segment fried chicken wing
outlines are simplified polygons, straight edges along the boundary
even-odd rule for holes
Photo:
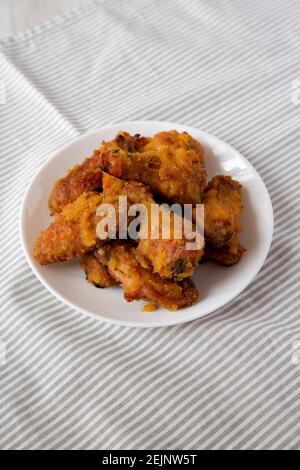
[[[109,273],[108,268],[103,264],[97,258],[94,253],[84,255],[82,259],[80,264],[85,272],[87,281],[92,284],[96,287],[105,288],[115,286],[116,282],[113,277]]]
[[[65,206],[62,211],[55,219],[46,230],[45,229],[35,241],[34,255],[37,261],[42,265],[54,263],[60,261],[66,261],[78,256],[83,255],[97,246],[102,241],[98,239],[96,232],[96,225],[99,218],[96,217],[96,211],[103,198],[99,193],[89,192],[81,195],[73,202]]]
[[[139,239],[137,248],[139,252],[145,256],[151,264],[154,272],[158,273],[162,277],[178,280],[191,276],[196,268],[203,253],[203,247],[201,242],[196,249],[192,250],[187,248],[188,241],[184,236],[183,229],[184,219],[180,216],[170,212],[170,233],[166,239],[162,230],[162,214],[167,212],[167,210],[161,210],[157,219],[157,238],[153,238],[151,235],[155,230],[155,221],[151,217],[152,211],[159,207],[145,186],[139,183],[129,185],[124,181],[114,177],[104,174],[103,181],[104,194],[127,194],[128,200],[131,204],[142,202],[147,211],[148,217],[141,222],[141,234],[144,230],[144,225],[146,225],[146,236]],[[174,223],[175,219],[182,227],[182,238],[175,238],[174,229]],[[127,188],[125,192],[123,188]]]
[[[235,236],[228,244],[223,246],[224,247],[218,248],[214,247],[209,244],[206,244],[204,253],[203,260],[208,260],[213,261],[225,266],[230,266],[235,264],[239,262],[242,256],[246,250],[243,246],[238,240]]]
[[[62,210],[64,206],[73,201],[84,192],[95,191],[102,187],[102,172],[100,168],[100,155],[99,150],[95,150],[92,156],[84,160],[82,164],[76,165],[70,170],[66,176],[56,181],[49,198],[49,204],[50,214],[53,215]]]
[[[191,278],[177,283],[171,280],[162,279],[159,275],[152,272],[147,266],[147,261],[142,259],[141,254],[137,253],[137,250],[129,244],[117,245],[119,244],[107,244],[99,249],[99,256],[101,260],[107,264],[110,275],[120,284],[124,290],[124,296],[127,301],[142,300],[153,302],[168,309],[173,310],[191,305],[198,299],[198,292]]]
[[[117,180],[109,175],[103,177],[104,193],[89,192],[83,193],[74,201],[66,205],[61,212],[50,225],[37,239],[35,245],[34,255],[37,261],[41,264],[49,264],[61,261],[66,261],[78,256],[81,256],[87,253],[103,242],[97,235],[97,224],[103,216],[97,216],[96,212],[100,204],[110,204],[114,207],[116,215],[116,230],[118,230],[119,214],[119,196],[126,195],[130,204],[141,202],[151,195],[150,191],[142,184],[134,181],[132,182]]]
[[[97,226],[102,216],[96,215],[96,211],[100,204],[110,204],[114,207],[116,216],[116,231],[119,231],[120,196],[127,196],[127,202],[128,206],[141,202],[148,210],[147,214],[150,216],[153,206],[159,207],[154,201],[148,188],[141,183],[134,181],[123,181],[105,173],[103,177],[103,193],[99,194],[94,192],[84,193],[73,202],[64,207],[62,211],[52,223],[38,238],[35,245],[35,257],[40,264],[48,264],[60,261],[65,261],[78,256],[82,256],[101,244],[103,240],[97,237]],[[203,253],[202,247],[194,250],[187,249],[185,238],[175,239],[172,230],[168,239],[162,238],[162,233],[158,239],[151,239],[151,230],[148,238],[140,239],[138,243],[138,251],[151,263],[153,270],[163,277],[180,280],[192,275]],[[126,214],[125,227],[126,232],[131,218]],[[149,224],[150,217],[141,223]],[[180,219],[182,224],[184,219]]]
[[[100,165],[103,170],[119,178],[139,181],[149,186],[153,194],[181,204],[188,203],[196,204],[201,202],[202,195],[206,184],[206,172],[204,164],[204,153],[202,147],[198,142],[185,132],[180,133],[175,130],[156,134],[153,138],[146,138],[138,136],[132,136],[124,131],[120,132],[114,140],[102,143]]]
[[[236,181],[229,176],[214,176],[205,190],[204,198],[205,230],[205,240],[213,246],[219,248],[225,245],[240,232],[240,215],[243,207],[241,199],[242,195],[242,186]]]
[[[198,242],[194,249],[189,249],[189,240],[185,237],[184,228],[184,218],[172,212],[161,209],[157,220],[158,226],[157,228],[158,238],[151,237],[151,231],[155,230],[155,223],[150,223],[148,229],[148,236],[145,238],[140,238],[138,243],[137,250],[148,258],[153,268],[153,271],[157,273],[162,277],[170,279],[179,280],[192,276],[203,254],[204,248],[204,241],[197,232]],[[167,215],[167,211],[169,217],[168,232],[164,234],[162,217]],[[177,238],[175,232],[175,227],[176,223],[181,233],[181,238]],[[151,207],[148,212],[151,213]],[[196,226],[194,229],[196,235]],[[141,228],[143,232],[143,224]]]

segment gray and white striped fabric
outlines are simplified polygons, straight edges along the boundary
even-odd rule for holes
[[[188,0],[184,1],[102,0],[86,2],[83,8],[66,14],[32,30],[1,42],[0,77],[6,88],[6,103],[0,105],[1,199],[1,282],[0,445],[2,449],[258,449],[300,449],[299,425],[300,419],[300,302],[299,295],[300,245],[298,205],[299,201],[300,93],[300,0]],[[236,147],[252,162],[263,178],[270,192],[275,212],[275,233],[270,255],[255,281],[231,303],[211,317],[176,327],[143,330],[105,324],[72,310],[53,297],[38,281],[25,261],[20,245],[18,226],[20,203],[31,176],[54,150],[86,131],[114,121],[156,119],[185,123],[211,132]]]

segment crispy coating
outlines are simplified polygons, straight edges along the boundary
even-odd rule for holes
[[[142,260],[141,256],[131,244],[107,244],[99,249],[99,255],[102,261],[106,262],[111,276],[124,288],[124,296],[127,301],[140,300],[144,300],[152,302],[170,310],[174,310],[191,305],[197,300],[199,294],[191,278],[177,283],[171,280],[162,279],[159,275],[152,272],[147,266],[147,260]]]
[[[239,262],[242,256],[246,250],[243,246],[238,240],[236,236],[227,244],[220,248],[216,248],[206,243],[204,255],[203,260],[209,260],[217,262],[219,264],[226,266],[230,266],[235,264]]]
[[[120,196],[127,196],[128,204],[133,204],[153,201],[152,194],[148,187],[141,183],[136,181],[125,181],[114,177],[109,174],[103,173],[103,193],[107,198],[111,197]]]
[[[229,176],[216,176],[209,182],[205,192],[204,198],[205,230],[205,238],[208,243],[215,247],[219,248],[225,245],[241,231],[239,218],[242,210],[242,186],[236,181]]]
[[[180,280],[192,276],[203,254],[203,249],[193,250],[188,250],[186,249],[184,240],[158,240],[144,239],[139,241],[137,249],[148,258],[152,265],[153,271],[162,277],[168,279]]]
[[[139,239],[137,250],[145,256],[150,262],[154,271],[162,277],[169,279],[180,280],[192,276],[204,252],[204,242],[198,233],[199,238],[197,247],[189,250],[188,241],[184,234],[184,219],[179,215],[169,212],[170,220],[170,233],[164,233],[163,229],[162,214],[166,215],[167,210],[161,210],[158,222],[159,225],[157,233],[159,234],[157,239],[151,237],[151,232],[156,226],[150,222],[148,229],[148,237]],[[175,225],[181,226],[182,237],[178,239],[175,235]],[[141,228],[143,231],[143,223]],[[150,208],[149,213],[152,213]]]
[[[76,165],[68,172],[66,176],[56,181],[49,198],[49,204],[50,214],[53,215],[62,210],[64,206],[73,201],[84,192],[95,191],[102,187],[102,172],[100,168],[100,155],[99,150],[95,150],[93,155],[90,157],[85,159],[82,164]]]
[[[180,216],[170,213],[170,235],[166,239],[162,229],[162,213],[167,211],[161,210],[158,222],[158,238],[151,238],[151,231],[155,227],[150,216],[153,209],[158,206],[153,199],[151,194],[143,184],[131,182],[130,186],[127,182],[108,175],[104,174],[103,181],[104,193],[109,195],[122,194],[127,194],[129,203],[132,204],[142,202],[148,211],[149,219],[141,222],[141,233],[146,225],[146,234],[145,238],[140,238],[138,244],[138,250],[151,264],[154,272],[158,273],[162,277],[171,279],[180,280],[191,276],[199,263],[199,261],[203,254],[203,247],[200,243],[196,250],[187,249],[187,238],[176,239],[174,232],[174,220],[183,227],[184,219]]]
[[[108,268],[100,262],[97,258],[94,253],[90,253],[83,256],[81,262],[81,266],[85,272],[87,281],[92,284],[96,287],[104,288],[109,287],[116,285],[116,281],[114,279],[109,273]]]
[[[97,235],[97,224],[103,216],[96,216],[97,207],[101,204],[110,204],[114,206],[116,213],[116,228],[118,231],[119,211],[119,195],[124,195],[128,196],[128,203],[131,204],[138,202],[142,202],[146,197],[151,197],[151,194],[147,188],[140,183],[136,182],[119,181],[107,174],[104,179],[104,193],[89,192],[83,193],[74,201],[66,205],[61,212],[50,225],[37,239],[35,244],[34,255],[37,261],[42,265],[54,263],[60,261],[66,261],[78,256],[82,256],[101,244],[103,240],[99,239]]]
[[[96,210],[102,200],[102,196],[99,193],[89,192],[81,195],[73,202],[65,206],[62,211],[55,219],[46,230],[42,232],[35,242],[34,255],[36,260],[42,265],[54,263],[60,261],[66,261],[78,256],[83,255],[97,246],[102,241],[98,239],[96,232],[96,225],[99,218],[96,217]]]
[[[132,136],[122,130],[113,141],[104,142],[101,149],[101,161],[100,165],[103,170],[119,178],[139,181],[149,186],[153,194],[181,204],[188,203],[196,204],[201,202],[202,196],[206,183],[206,172],[204,164],[204,153],[202,147],[198,142],[185,132],[181,133],[174,130],[166,132],[161,132],[150,138]]]
[[[114,206],[116,214],[116,230],[120,230],[118,224],[120,211],[119,196],[127,196],[128,206],[137,203],[143,203],[147,209],[150,216],[153,205],[157,207],[148,188],[141,183],[134,181],[123,181],[105,173],[103,177],[103,193],[99,194],[94,192],[84,193],[73,202],[64,207],[62,212],[38,238],[35,245],[35,257],[40,264],[48,264],[60,261],[66,261],[72,258],[84,255],[104,242],[97,237],[97,225],[101,218],[95,214],[99,205],[108,203]],[[196,268],[203,253],[203,247],[193,250],[186,249],[186,238],[174,239],[173,224],[169,238],[164,239],[161,231],[158,239],[151,239],[149,231],[146,239],[139,240],[138,251],[151,265],[155,272],[166,278],[180,280],[191,276]],[[127,217],[125,221],[125,228],[133,217]],[[180,224],[184,222],[180,216]],[[175,218],[173,213],[170,218]],[[147,218],[144,223],[148,223]]]

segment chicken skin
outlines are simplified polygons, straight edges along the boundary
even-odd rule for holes
[[[204,253],[203,260],[213,261],[219,264],[226,266],[231,266],[239,262],[242,256],[246,250],[243,246],[238,240],[235,236],[228,244],[223,246],[220,248],[215,248],[208,244],[206,244]]]
[[[51,216],[61,211],[64,206],[73,201],[84,192],[95,191],[102,188],[102,173],[101,168],[114,176],[129,180],[136,180],[148,185],[153,193],[179,203],[199,203],[206,183],[206,172],[204,167],[203,150],[200,144],[186,133],[179,133],[175,131],[157,133],[153,138],[146,138],[138,135],[132,136],[125,132],[120,132],[114,140],[104,143],[94,151],[93,155],[71,169],[66,176],[56,181],[49,198],[49,207]]]
[[[137,250],[147,258],[150,262],[154,271],[162,277],[179,281],[185,278],[192,276],[204,252],[204,241],[202,235],[197,230],[195,226],[193,227],[195,235],[195,248],[191,249],[188,248],[189,241],[186,237],[184,231],[184,218],[176,214],[165,209],[160,208],[159,218],[157,220],[157,228],[158,238],[153,238],[150,231],[155,232],[155,223],[149,223],[148,232],[148,236],[139,239]],[[168,232],[164,233],[162,216],[166,216],[170,223],[167,222]],[[181,232],[182,236],[178,238],[175,232],[176,223]],[[149,211],[150,215],[154,207],[152,205]],[[143,222],[141,228],[141,233],[143,230]]]
[[[122,130],[113,141],[104,142],[100,150],[100,165],[103,170],[122,179],[140,181],[149,186],[153,194],[181,204],[188,203],[194,204],[200,203],[206,183],[206,172],[204,164],[204,153],[202,147],[198,142],[185,132],[180,133],[174,130],[157,133],[152,139],[138,136],[132,136]]]
[[[129,204],[142,203],[147,210],[148,218],[146,219],[141,218],[141,229],[140,233],[145,233],[145,238],[138,238],[138,251],[146,257],[151,264],[153,271],[157,273],[162,277],[179,280],[186,278],[191,276],[196,268],[203,253],[203,244],[200,239],[200,234],[197,233],[199,240],[198,246],[194,250],[187,249],[187,240],[184,236],[180,239],[175,238],[174,233],[174,219],[183,226],[184,220],[181,216],[176,216],[171,211],[170,216],[170,235],[165,239],[162,229],[162,221],[161,217],[163,212],[162,210],[158,219],[158,238],[152,238],[151,233],[155,228],[151,218],[151,212],[160,206],[153,200],[152,195],[145,185],[133,181],[129,182],[104,174],[103,179],[103,187],[105,196],[127,195]]]
[[[41,264],[48,264],[60,261],[66,261],[78,256],[82,256],[104,243],[104,238],[99,236],[98,224],[105,215],[97,215],[96,211],[101,204],[110,204],[114,209],[116,216],[116,233],[114,238],[118,237],[120,214],[120,196],[127,196],[127,203],[129,207],[137,203],[142,203],[147,210],[146,218],[141,220],[141,228],[148,225],[153,207],[159,207],[154,201],[148,188],[141,183],[134,181],[122,181],[105,173],[103,177],[103,193],[88,192],[81,195],[72,203],[68,204],[45,231],[40,235],[36,241],[34,254],[37,261]],[[170,231],[170,235],[166,240],[161,232],[156,240],[151,238],[151,230],[142,238],[138,241],[138,250],[150,263],[155,272],[166,278],[180,280],[192,275],[203,253],[202,245],[193,250],[187,249],[187,241],[184,237],[179,239],[175,239],[172,225]],[[125,239],[127,236],[127,228],[133,217],[129,217],[126,210],[124,223],[125,227]],[[183,224],[183,219],[179,216],[180,224]],[[171,213],[171,221],[176,216]],[[108,238],[112,238],[109,234]]]
[[[56,181],[49,198],[49,204],[50,214],[54,215],[59,212],[61,212],[64,206],[73,201],[84,192],[96,191],[102,187],[102,176],[103,174],[100,168],[100,155],[99,150],[95,150],[93,155],[90,157],[85,159],[82,164],[76,165],[70,170],[66,176]]]
[[[171,280],[163,279],[157,274],[150,270],[146,260],[137,251],[131,244],[112,244],[108,243],[98,250],[100,260],[107,265],[110,275],[121,285],[124,290],[124,296],[126,300],[130,302],[134,300],[144,300],[149,301],[171,310],[189,306],[196,302],[198,295],[197,290],[191,278],[177,283]]]
[[[229,176],[215,176],[208,184],[203,198],[205,219],[204,221],[205,239],[210,245],[219,248],[227,244],[241,231],[240,222],[240,216],[242,209],[242,186],[236,181]]]
[[[157,221],[157,238],[152,238],[151,234],[155,231],[155,221],[153,222],[151,216],[152,212],[159,207],[155,202],[151,194],[147,190],[145,186],[141,185],[140,194],[136,198],[137,188],[132,183],[130,187],[134,188],[134,193],[130,194],[128,184],[124,181],[105,174],[103,180],[104,194],[108,195],[120,194],[124,194],[124,187],[128,186],[127,191],[128,199],[131,204],[142,202],[144,206],[147,210],[148,218],[145,219],[141,218],[141,227],[140,234],[145,232],[145,237],[140,237],[138,243],[137,250],[148,259],[151,264],[153,271],[166,278],[180,280],[191,276],[199,263],[199,261],[203,254],[203,241],[197,231],[199,242],[195,249],[187,249],[187,244],[188,240],[184,237],[183,229],[184,219],[180,216],[170,212],[170,232],[166,239],[162,227],[162,214],[168,210],[165,209],[160,211]],[[174,223],[175,219],[182,228],[182,238],[175,238],[174,229]]]
[[[35,244],[34,253],[35,259],[42,265],[50,264],[60,261],[66,261],[78,256],[83,255],[94,248],[102,241],[98,239],[96,232],[96,225],[99,219],[96,216],[96,210],[102,200],[102,196],[99,193],[89,192],[81,195],[73,202],[65,206],[60,214],[55,219],[46,230],[44,230],[36,240]]]
[[[86,275],[86,280],[92,284],[96,287],[103,288],[111,287],[117,284],[114,279],[109,273],[108,268],[100,262],[94,254],[93,252],[88,254],[84,255],[82,259],[80,264],[84,271]]]
[[[99,215],[96,214],[98,207],[102,204],[109,204],[114,207],[116,214],[116,231],[118,230],[119,214],[119,196],[126,195],[129,204],[140,203],[146,198],[151,197],[151,193],[145,186],[140,183],[136,182],[119,181],[108,175],[103,178],[104,193],[89,192],[83,193],[73,202],[66,205],[61,212],[50,225],[37,239],[35,245],[34,256],[41,265],[70,260],[75,257],[81,256],[87,253],[103,243],[103,239],[98,238],[97,226],[100,221],[107,214]]]

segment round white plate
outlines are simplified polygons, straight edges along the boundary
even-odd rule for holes
[[[58,298],[75,309],[99,319],[119,324],[142,327],[158,327],[186,322],[210,314],[229,302],[248,286],[263,265],[271,244],[273,229],[273,213],[270,198],[263,181],[249,162],[238,152],[226,143],[207,133],[193,128],[173,123],[153,121],[119,122],[80,137],[51,156],[32,181],[24,198],[21,213],[21,238],[26,257],[33,271],[44,285]],[[244,188],[242,223],[244,230],[240,238],[247,250],[240,262],[236,265],[228,268],[209,263],[199,266],[193,278],[200,293],[200,299],[196,305],[173,312],[161,308],[154,312],[149,313],[141,311],[145,302],[125,302],[121,288],[97,289],[85,281],[85,276],[77,261],[45,266],[38,265],[32,255],[35,237],[52,221],[49,215],[47,201],[55,180],[65,175],[68,169],[88,156],[99,146],[102,140],[112,139],[119,130],[150,136],[160,131],[172,129],[188,132],[204,146],[206,155],[206,164],[209,178],[218,174],[230,175],[235,179],[241,182]]]

